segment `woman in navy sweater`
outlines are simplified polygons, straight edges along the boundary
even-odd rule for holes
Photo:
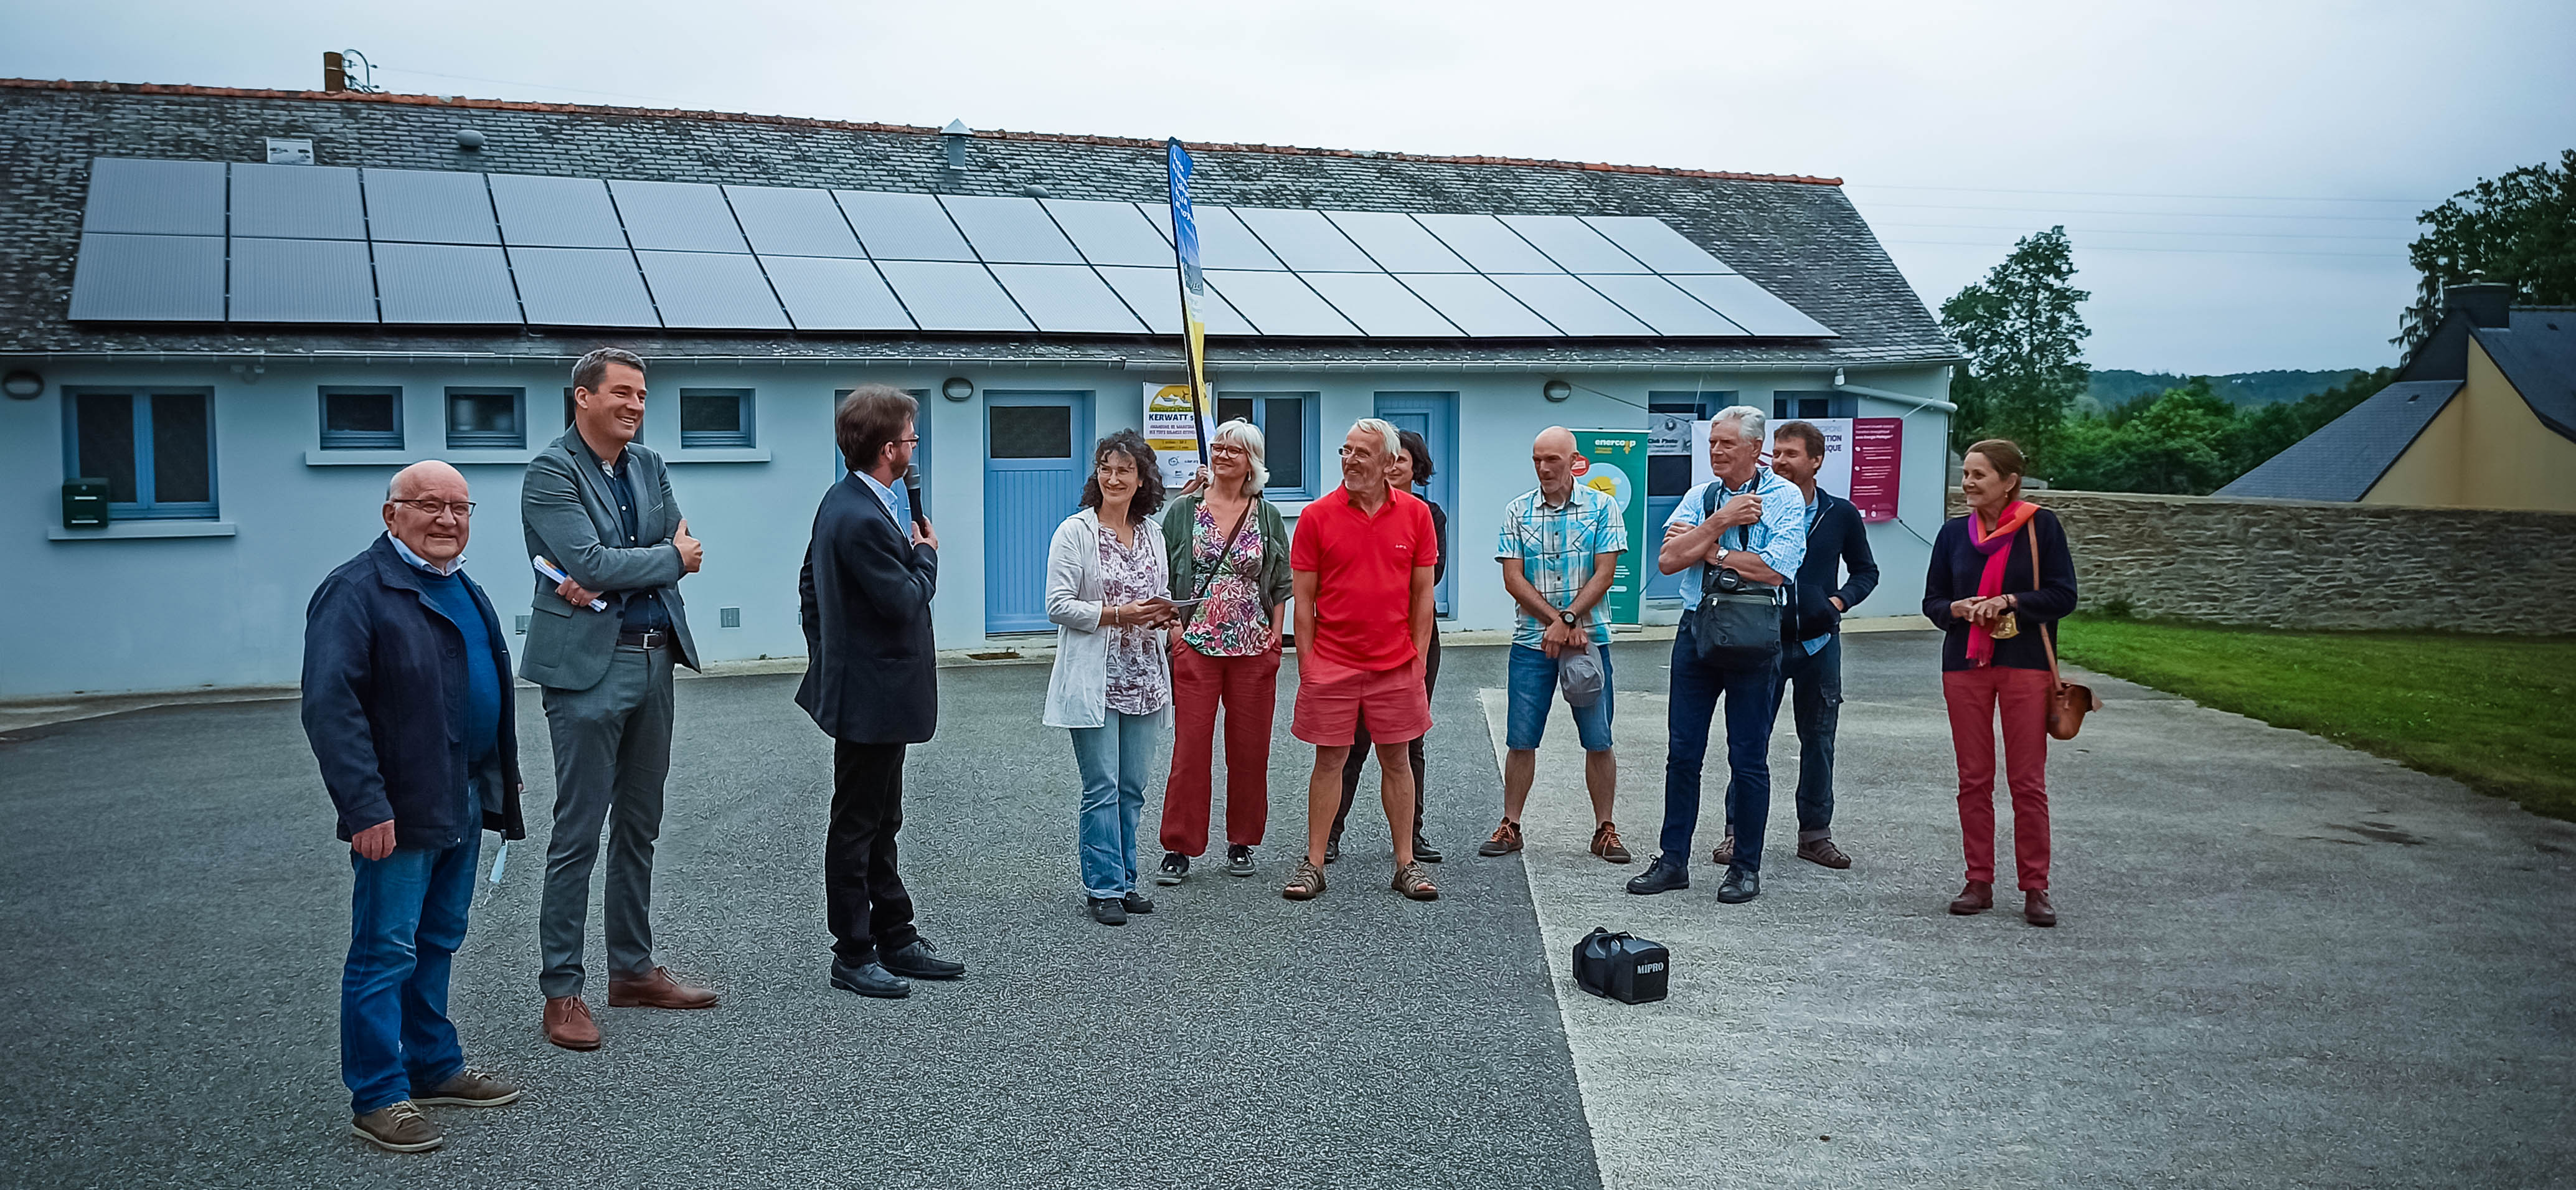
[[[2056,621],[2074,610],[2077,600],[2075,573],[2065,533],[2055,514],[2020,500],[2025,461],[2012,442],[1989,438],[1972,446],[1964,458],[1961,488],[1970,512],[1945,524],[1934,543],[1923,601],[1924,614],[1944,632],[1943,685],[1959,772],[1958,804],[1967,863],[1966,888],[1948,907],[1953,914],[1976,914],[1993,906],[1995,729],[1999,711],[2011,796],[2018,885],[2025,895],[2024,918],[2034,926],[2053,926],[2058,919],[2047,892],[2050,848],[2045,775],[2048,703],[2054,686],[2052,658]]]

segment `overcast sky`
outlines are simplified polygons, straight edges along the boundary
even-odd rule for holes
[[[389,90],[567,102],[645,104],[873,121],[1370,149],[1522,156],[1840,177],[1930,307],[1998,262],[2016,236],[2063,222],[2074,236],[2094,366],[2201,372],[2369,366],[2396,361],[2389,339],[2415,282],[2403,256],[2415,213],[2476,180],[2576,147],[2576,3],[2278,3],[2042,4],[1536,3],[827,3],[808,0],[353,4],[285,0],[257,5],[92,0],[78,5],[11,4],[0,15],[0,75],[279,88],[317,88],[322,50],[361,49]]]

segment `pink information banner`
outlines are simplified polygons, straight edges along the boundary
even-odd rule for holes
[[[1901,462],[1902,418],[1856,418],[1852,423],[1849,496],[1867,522],[1885,521],[1897,518]]]

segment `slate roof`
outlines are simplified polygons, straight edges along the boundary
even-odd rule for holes
[[[2222,488],[2215,495],[2331,501],[2359,501],[2464,385],[2460,380],[2399,382],[2391,385]]]
[[[1174,343],[1155,338],[829,333],[538,332],[370,327],[94,326],[65,320],[91,159],[103,155],[259,162],[268,136],[311,137],[319,164],[1000,195],[1041,187],[1049,197],[1160,200],[1165,182],[1161,142],[1121,138],[979,131],[962,175],[946,175],[938,129],[764,116],[352,93],[348,94],[0,79],[0,352],[208,352],[569,355],[615,340],[652,355],[1109,361],[1149,367],[1178,359]],[[1211,345],[1213,365],[1747,366],[1949,363],[1961,357],[1833,179],[1513,159],[1195,144],[1194,198],[1212,204],[1373,210],[1648,215],[1664,220],[1738,270],[1840,333],[1835,340],[1390,342],[1323,339]],[[481,153],[459,151],[454,133],[470,126],[488,138]]]
[[[2563,436],[2576,440],[2576,307],[2525,307],[2511,310],[2507,326],[2472,328],[2472,334],[2544,425]]]

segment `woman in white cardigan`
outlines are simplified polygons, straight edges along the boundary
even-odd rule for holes
[[[1062,522],[1050,543],[1046,600],[1049,619],[1059,625],[1058,649],[1049,684],[1044,724],[1069,729],[1083,786],[1078,825],[1080,874],[1093,916],[1104,925],[1123,925],[1130,913],[1152,913],[1153,901],[1137,889],[1136,836],[1144,789],[1172,705],[1169,663],[1160,630],[1178,617],[1168,593],[1167,561],[1158,525],[1148,517],[1162,505],[1163,490],[1152,449],[1135,430],[1122,430],[1100,441],[1079,511]]]

